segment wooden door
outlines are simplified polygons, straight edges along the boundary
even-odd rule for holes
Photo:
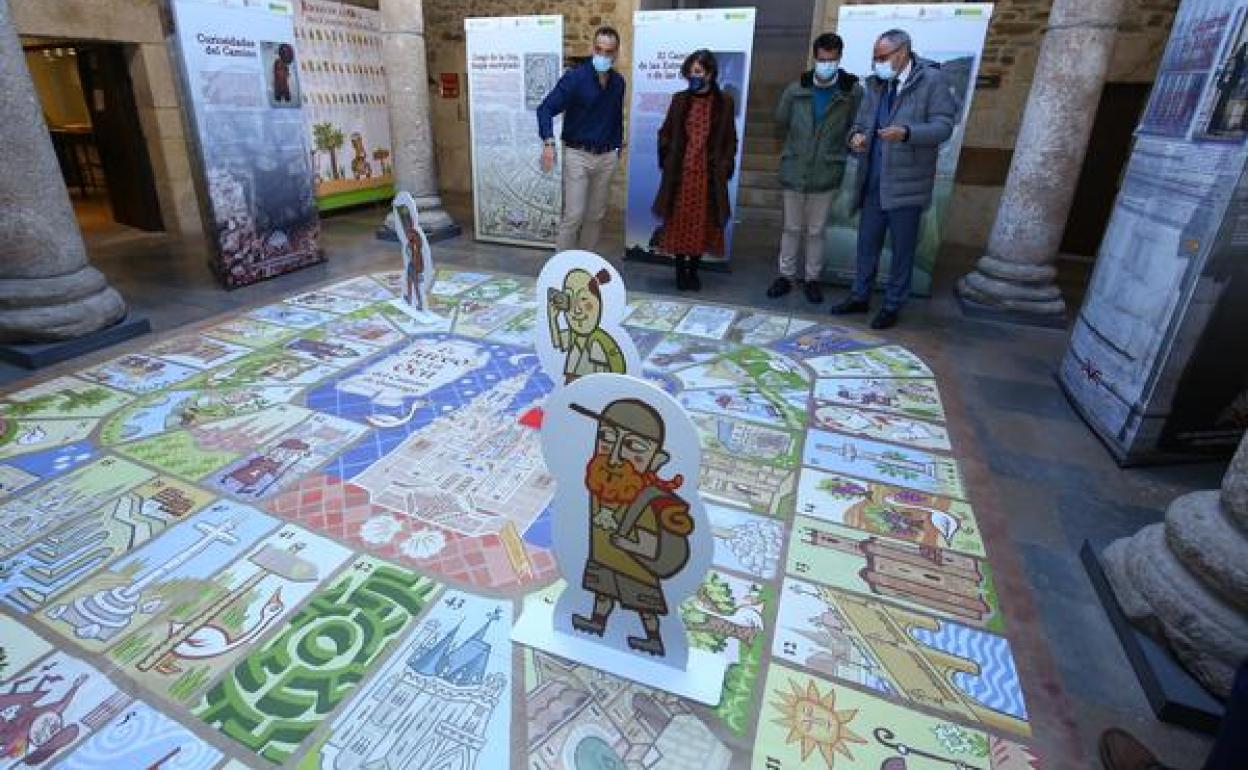
[[[113,216],[117,222],[148,231],[164,230],[148,152],[139,119],[127,63],[125,47],[119,44],[90,44],[78,47],[78,65],[85,98],[91,117],[95,141],[105,178]]]

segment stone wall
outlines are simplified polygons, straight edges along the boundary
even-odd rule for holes
[[[165,227],[172,234],[193,237],[202,235],[202,223],[197,192],[192,178],[191,165],[171,53],[166,43],[166,31],[162,0],[8,0],[18,32],[23,35],[82,39],[126,43],[131,78],[141,126],[150,156],[160,208]]]
[[[564,18],[564,57],[589,55],[594,30],[603,25],[613,26],[621,33],[622,41],[616,68],[628,78],[631,72],[632,17],[637,0],[585,0],[578,2],[563,0],[425,0],[424,9],[430,88],[435,90],[432,96],[433,128],[437,153],[440,188],[443,193],[467,195],[472,190],[472,177],[465,62],[464,19],[468,17],[551,14],[562,14]],[[609,217],[617,217],[624,207],[626,196],[626,175],[622,170],[614,176]],[[458,73],[460,83],[460,94],[458,99],[444,99],[436,92],[440,73]]]
[[[999,79],[999,87],[977,89],[967,127],[947,235],[952,243],[983,248],[993,222],[1029,92],[1051,0],[997,0],[985,45],[981,74]],[[1151,83],[1165,45],[1179,0],[1127,0],[1108,78],[1109,83]],[[835,0],[824,0],[823,27],[834,30],[841,5],[879,4],[893,0],[855,0],[851,4]]]

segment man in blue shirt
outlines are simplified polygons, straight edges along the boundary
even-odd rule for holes
[[[564,145],[563,180],[563,210],[557,240],[557,251],[579,248],[596,252],[607,205],[611,178],[618,164],[622,138],[623,100],[626,86],[624,78],[613,69],[620,42],[618,32],[610,27],[601,27],[595,33],[590,60],[565,73],[537,109],[538,132],[543,142],[541,167],[548,174],[554,169],[556,155],[553,122],[555,116],[563,114],[562,140]]]

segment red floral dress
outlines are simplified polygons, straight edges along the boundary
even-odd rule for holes
[[[724,248],[724,231],[710,216],[708,155],[708,142],[710,134],[712,101],[707,94],[692,97],[685,124],[686,139],[680,177],[673,212],[664,225],[661,247],[668,254],[700,256],[705,253],[722,255]]]

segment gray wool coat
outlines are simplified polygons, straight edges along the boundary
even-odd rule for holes
[[[907,141],[883,143],[880,187],[882,209],[887,210],[910,206],[930,206],[940,145],[950,138],[960,109],[947,79],[935,63],[915,57],[911,73],[896,95],[890,117],[880,127],[895,125],[910,128]],[[887,83],[871,74],[865,80],[865,94],[850,132],[851,137],[858,132],[865,133],[869,142],[882,141],[874,133],[875,117]],[[860,208],[865,198],[870,150],[869,144],[863,152],[856,154],[858,170],[855,209]]]

